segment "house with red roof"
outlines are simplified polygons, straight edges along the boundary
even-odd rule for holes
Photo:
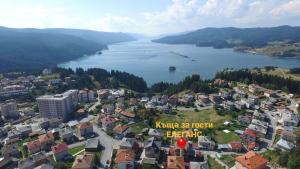
[[[246,129],[242,135],[240,136],[243,142],[248,143],[255,142],[257,137],[257,136],[256,132],[250,129]]]
[[[229,143],[231,150],[232,151],[237,152],[241,152],[243,149],[243,144],[241,142],[237,141],[231,141],[233,142],[229,142]]]
[[[134,169],[134,165],[135,155],[134,151],[131,149],[119,149],[117,152],[115,160],[118,166],[118,169]]]
[[[185,169],[185,165],[184,158],[183,156],[168,156],[167,161],[167,169]]]
[[[117,139],[121,139],[131,132],[131,128],[129,126],[125,125],[119,125],[115,127],[114,126],[113,132],[115,136]]]
[[[33,140],[35,141],[28,142],[27,145],[28,152],[29,154],[33,154],[41,151],[42,149],[42,148],[41,144],[39,140]]]
[[[128,121],[133,121],[135,118],[135,114],[131,112],[125,111],[121,111],[119,114],[120,118],[122,118],[124,120],[130,122]]]
[[[50,149],[51,147],[54,143],[54,136],[52,132],[49,132],[45,134],[39,136],[38,139],[40,142],[43,149]]]
[[[52,148],[53,157],[55,161],[61,160],[68,155],[68,148],[67,144],[63,143],[59,144],[58,144],[52,147],[51,150]]]
[[[107,116],[103,117],[99,117],[98,122],[99,126],[101,126],[104,131],[112,131],[115,126],[116,122],[119,121],[118,119],[110,116]]]
[[[259,154],[254,152],[255,151],[249,151],[249,152],[241,156],[236,157],[235,160],[236,160],[235,165],[236,169],[265,169],[267,168],[268,160],[263,157]]]

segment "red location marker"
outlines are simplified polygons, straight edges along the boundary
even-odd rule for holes
[[[181,138],[177,140],[177,146],[182,149],[184,149],[186,145],[186,140],[183,138]]]

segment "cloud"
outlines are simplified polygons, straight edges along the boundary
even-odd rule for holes
[[[229,26],[244,27],[273,26],[289,24],[296,25],[300,25],[300,0],[284,0],[286,1],[278,0],[207,0],[203,3],[199,0],[173,0],[173,3],[164,11],[152,13],[145,13],[146,22],[149,32],[155,33],[160,32],[164,33],[191,30],[206,27],[220,27]],[[298,16],[298,21],[293,19]]]
[[[25,3],[20,5],[19,3],[12,4],[8,3],[1,3],[0,12],[0,25],[12,27],[35,27],[39,28],[52,27],[61,27],[72,28],[91,29],[105,31],[128,32],[132,32],[150,34],[156,34],[180,32],[198,29],[205,27],[223,27],[227,26],[244,27],[256,27],[284,25],[288,24],[293,25],[300,25],[300,0],[211,0],[172,0],[170,5],[165,7],[165,10],[157,11],[146,11],[139,13],[130,12],[123,16],[117,11],[113,11],[108,14],[94,11],[90,15],[86,9],[75,10],[70,6],[52,6],[40,4],[34,5]],[[128,0],[128,5],[134,5]]]

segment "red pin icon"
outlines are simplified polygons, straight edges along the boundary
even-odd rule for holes
[[[186,145],[186,140],[183,138],[181,138],[177,140],[177,146],[182,149],[184,149]]]

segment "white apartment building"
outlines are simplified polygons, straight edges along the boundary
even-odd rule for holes
[[[69,90],[65,92],[65,93],[53,95],[45,95],[38,98],[37,97],[37,102],[39,110],[40,113],[42,117],[47,118],[61,118],[65,120],[69,118],[70,114],[76,109],[76,105],[78,104],[78,90]]]
[[[17,108],[17,104],[15,100],[11,99],[12,100],[6,100],[5,103],[1,104],[0,105],[1,114],[4,118],[8,119],[9,118],[17,118],[19,115]]]

